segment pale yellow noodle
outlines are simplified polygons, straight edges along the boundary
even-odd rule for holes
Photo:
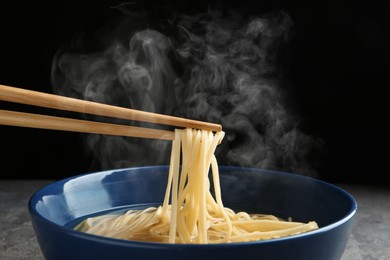
[[[245,212],[235,212],[231,209],[225,207],[222,202],[217,159],[214,154],[216,148],[224,136],[224,132],[218,132],[214,135],[211,131],[188,129],[176,129],[172,147],[168,179],[164,200],[161,206],[156,208],[152,207],[142,210],[132,210],[120,215],[105,215],[86,219],[74,228],[92,234],[131,240],[166,243],[209,244],[254,241],[289,236],[318,229],[318,224],[314,220],[306,223],[282,220],[273,215],[257,214],[249,214]],[[214,195],[210,191],[210,181],[208,177],[211,167]]]

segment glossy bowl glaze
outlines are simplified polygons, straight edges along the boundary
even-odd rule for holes
[[[98,213],[132,207],[156,206],[162,203],[164,195],[168,170],[168,166],[154,166],[122,169],[99,172],[76,176],[52,183],[35,192],[30,199],[28,206],[34,230],[44,257],[51,260],[72,259],[156,259],[160,260],[193,259],[201,260],[230,259],[276,259],[325,260],[340,259],[350,234],[352,221],[357,209],[357,203],[351,195],[334,185],[315,179],[291,173],[249,168],[231,167],[220,167],[220,175],[223,201],[225,206],[237,210],[261,213],[274,214],[280,217],[291,217],[295,220],[304,222],[315,220],[321,228],[311,232],[294,236],[256,242],[209,245],[181,245],[135,242],[97,236],[75,231],[71,228],[85,217]]]

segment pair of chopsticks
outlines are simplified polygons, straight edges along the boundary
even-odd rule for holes
[[[139,121],[157,124],[170,125],[176,127],[192,128],[216,131],[222,131],[221,125],[200,121],[177,117],[142,111],[78,99],[29,90],[2,85],[0,85],[0,100],[17,103],[69,111],[130,120]],[[151,128],[139,127],[83,120],[28,113],[4,110],[0,110],[0,125],[4,125],[46,129],[78,132],[122,136],[147,138],[169,140],[174,140],[174,132],[172,131]]]

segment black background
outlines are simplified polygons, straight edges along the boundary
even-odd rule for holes
[[[386,91],[389,86],[387,79],[389,70],[388,48],[389,41],[386,24],[390,13],[390,5],[383,1],[306,1],[230,1],[229,4],[255,14],[270,10],[283,10],[291,16],[294,22],[294,34],[288,51],[290,54],[286,68],[293,101],[298,112],[304,120],[304,131],[323,140],[325,144],[324,153],[319,171],[319,178],[335,183],[388,184],[387,177],[390,139],[389,134],[389,96]],[[0,84],[52,93],[50,78],[51,63],[56,52],[61,46],[79,33],[99,34],[99,29],[108,22],[115,21],[116,12],[109,6],[119,5],[120,1],[66,1],[62,0],[45,3],[16,1],[1,4]],[[0,126],[1,137],[0,152],[0,179],[58,179],[99,169],[91,167],[91,156],[84,151],[82,143],[83,134],[2,126]],[[186,3],[187,8],[205,10],[210,2],[199,1],[195,3]],[[138,1],[141,7],[147,8],[157,4],[168,4],[161,1]],[[14,109],[26,109],[22,106],[1,102],[2,107]],[[168,3],[178,5],[181,1]]]

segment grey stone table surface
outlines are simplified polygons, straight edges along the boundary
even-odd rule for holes
[[[358,204],[358,209],[353,226],[352,232],[341,260],[371,260],[375,259],[384,260],[390,259],[390,188],[359,185],[350,185],[337,185],[352,195],[356,200]],[[53,181],[32,181],[28,180],[18,181],[10,181],[0,180],[0,260],[44,259],[38,246],[30,220],[27,205],[29,199],[33,192]]]

